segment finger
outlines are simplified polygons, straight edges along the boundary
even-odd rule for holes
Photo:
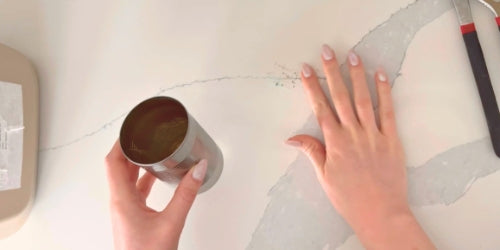
[[[204,180],[207,169],[207,160],[201,160],[200,162],[190,169],[190,170],[183,178],[179,184],[172,199],[162,213],[168,220],[173,222],[173,225],[177,227],[178,230],[182,230],[185,220],[192,205],[197,195],[198,191]]]
[[[350,74],[353,88],[354,103],[355,103],[357,113],[360,124],[365,128],[370,129],[376,129],[376,122],[374,116],[373,106],[366,80],[364,69],[360,57],[350,50],[348,57]]]
[[[311,136],[307,135],[297,135],[288,139],[286,143],[293,146],[300,148],[308,157],[313,164],[318,177],[323,176],[324,171],[324,167],[326,159],[326,153],[325,146],[317,139]]]
[[[386,135],[397,135],[396,128],[395,114],[394,110],[392,97],[391,92],[391,87],[389,83],[387,75],[383,71],[379,70],[376,75],[376,81],[377,91],[379,103],[380,131]]]
[[[352,105],[350,99],[350,95],[345,84],[344,83],[334,51],[327,45],[323,45],[322,50],[323,69],[325,73],[327,80],[330,93],[333,101],[334,107],[339,117],[341,123],[350,126],[357,124],[356,119]]]
[[[138,167],[128,161],[123,155],[119,142],[117,140],[108,155],[106,156],[105,161],[108,183],[110,190],[110,194],[114,197],[124,197],[133,194],[134,190],[134,185],[137,179]]]
[[[142,196],[143,198],[147,198],[148,197],[154,183],[155,183],[156,177],[152,174],[150,172],[146,172],[138,181],[136,187],[138,191]]]
[[[339,124],[331,107],[328,100],[323,91],[320,85],[316,75],[313,69],[307,64],[303,64],[302,75],[302,80],[305,91],[312,106],[313,111],[317,118],[319,125],[322,130],[325,137],[333,136],[338,129],[339,128]]]

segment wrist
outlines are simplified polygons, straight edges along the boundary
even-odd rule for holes
[[[413,214],[410,209],[407,205],[402,205],[398,207],[388,208],[383,208],[371,207],[369,212],[364,217],[356,218],[359,220],[350,223],[352,228],[360,238],[375,239],[380,239],[385,236],[382,234],[387,234],[395,228],[399,228],[408,224],[412,224],[416,222],[416,220]]]
[[[372,210],[373,213],[364,221],[352,226],[362,243],[369,249],[434,249],[432,244],[418,223],[412,212],[407,205],[395,208],[385,211],[376,211]]]

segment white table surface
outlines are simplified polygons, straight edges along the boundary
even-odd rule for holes
[[[137,102],[160,93],[180,99],[221,148],[225,159],[224,171],[219,181],[211,190],[199,196],[190,214],[180,242],[180,249],[244,249],[248,246],[270,200],[268,193],[299,155],[297,151],[284,145],[283,141],[305,125],[311,113],[297,77],[301,61],[319,66],[319,50],[322,43],[333,45],[340,59],[367,34],[414,0],[352,1],[331,0],[291,1],[240,1],[148,0],[144,1],[60,0],[0,0],[0,42],[20,51],[33,61],[40,79],[41,113],[40,153],[37,195],[30,218],[18,233],[0,241],[0,249],[112,249],[112,239],[108,206],[108,195],[103,159],[117,137],[123,117]],[[400,132],[406,150],[409,166],[419,166],[451,148],[484,138],[488,135],[486,126],[454,12],[450,9],[419,30],[409,46],[393,89]],[[498,249],[500,245],[500,172],[493,172],[472,182],[461,198],[448,204],[417,206],[413,209],[439,249]],[[500,37],[488,11],[477,4],[472,5],[496,92],[500,93],[500,59]],[[159,210],[167,203],[174,190],[170,187],[157,182],[148,203]],[[351,236],[338,249],[362,249],[355,236]]]

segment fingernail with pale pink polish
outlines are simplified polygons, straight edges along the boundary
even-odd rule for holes
[[[299,148],[302,146],[302,143],[299,141],[289,139],[289,141],[288,139],[285,143],[288,145]]]
[[[327,45],[325,43],[322,47],[322,56],[324,60],[329,61],[334,58],[334,54],[333,50]]]
[[[304,78],[306,78],[310,77],[312,74],[312,69],[308,64],[304,63],[302,66],[302,76],[303,74]]]
[[[387,80],[387,75],[382,71],[380,69],[377,73],[377,77],[380,82],[387,82],[388,78]]]
[[[203,159],[197,163],[194,167],[194,169],[192,173],[192,177],[197,180],[199,181],[203,181],[205,177],[207,169],[207,160]]]
[[[359,63],[359,57],[354,53],[355,52],[351,50],[348,55],[348,59],[350,64],[353,66],[357,66]]]

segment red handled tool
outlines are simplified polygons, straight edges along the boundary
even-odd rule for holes
[[[469,0],[453,0],[458,16],[464,41],[466,46],[470,62],[486,118],[494,151],[499,158],[500,156],[500,113],[486,64],[472,17]],[[498,16],[500,9],[500,0],[478,0],[495,13],[496,21],[500,28],[500,19]]]

